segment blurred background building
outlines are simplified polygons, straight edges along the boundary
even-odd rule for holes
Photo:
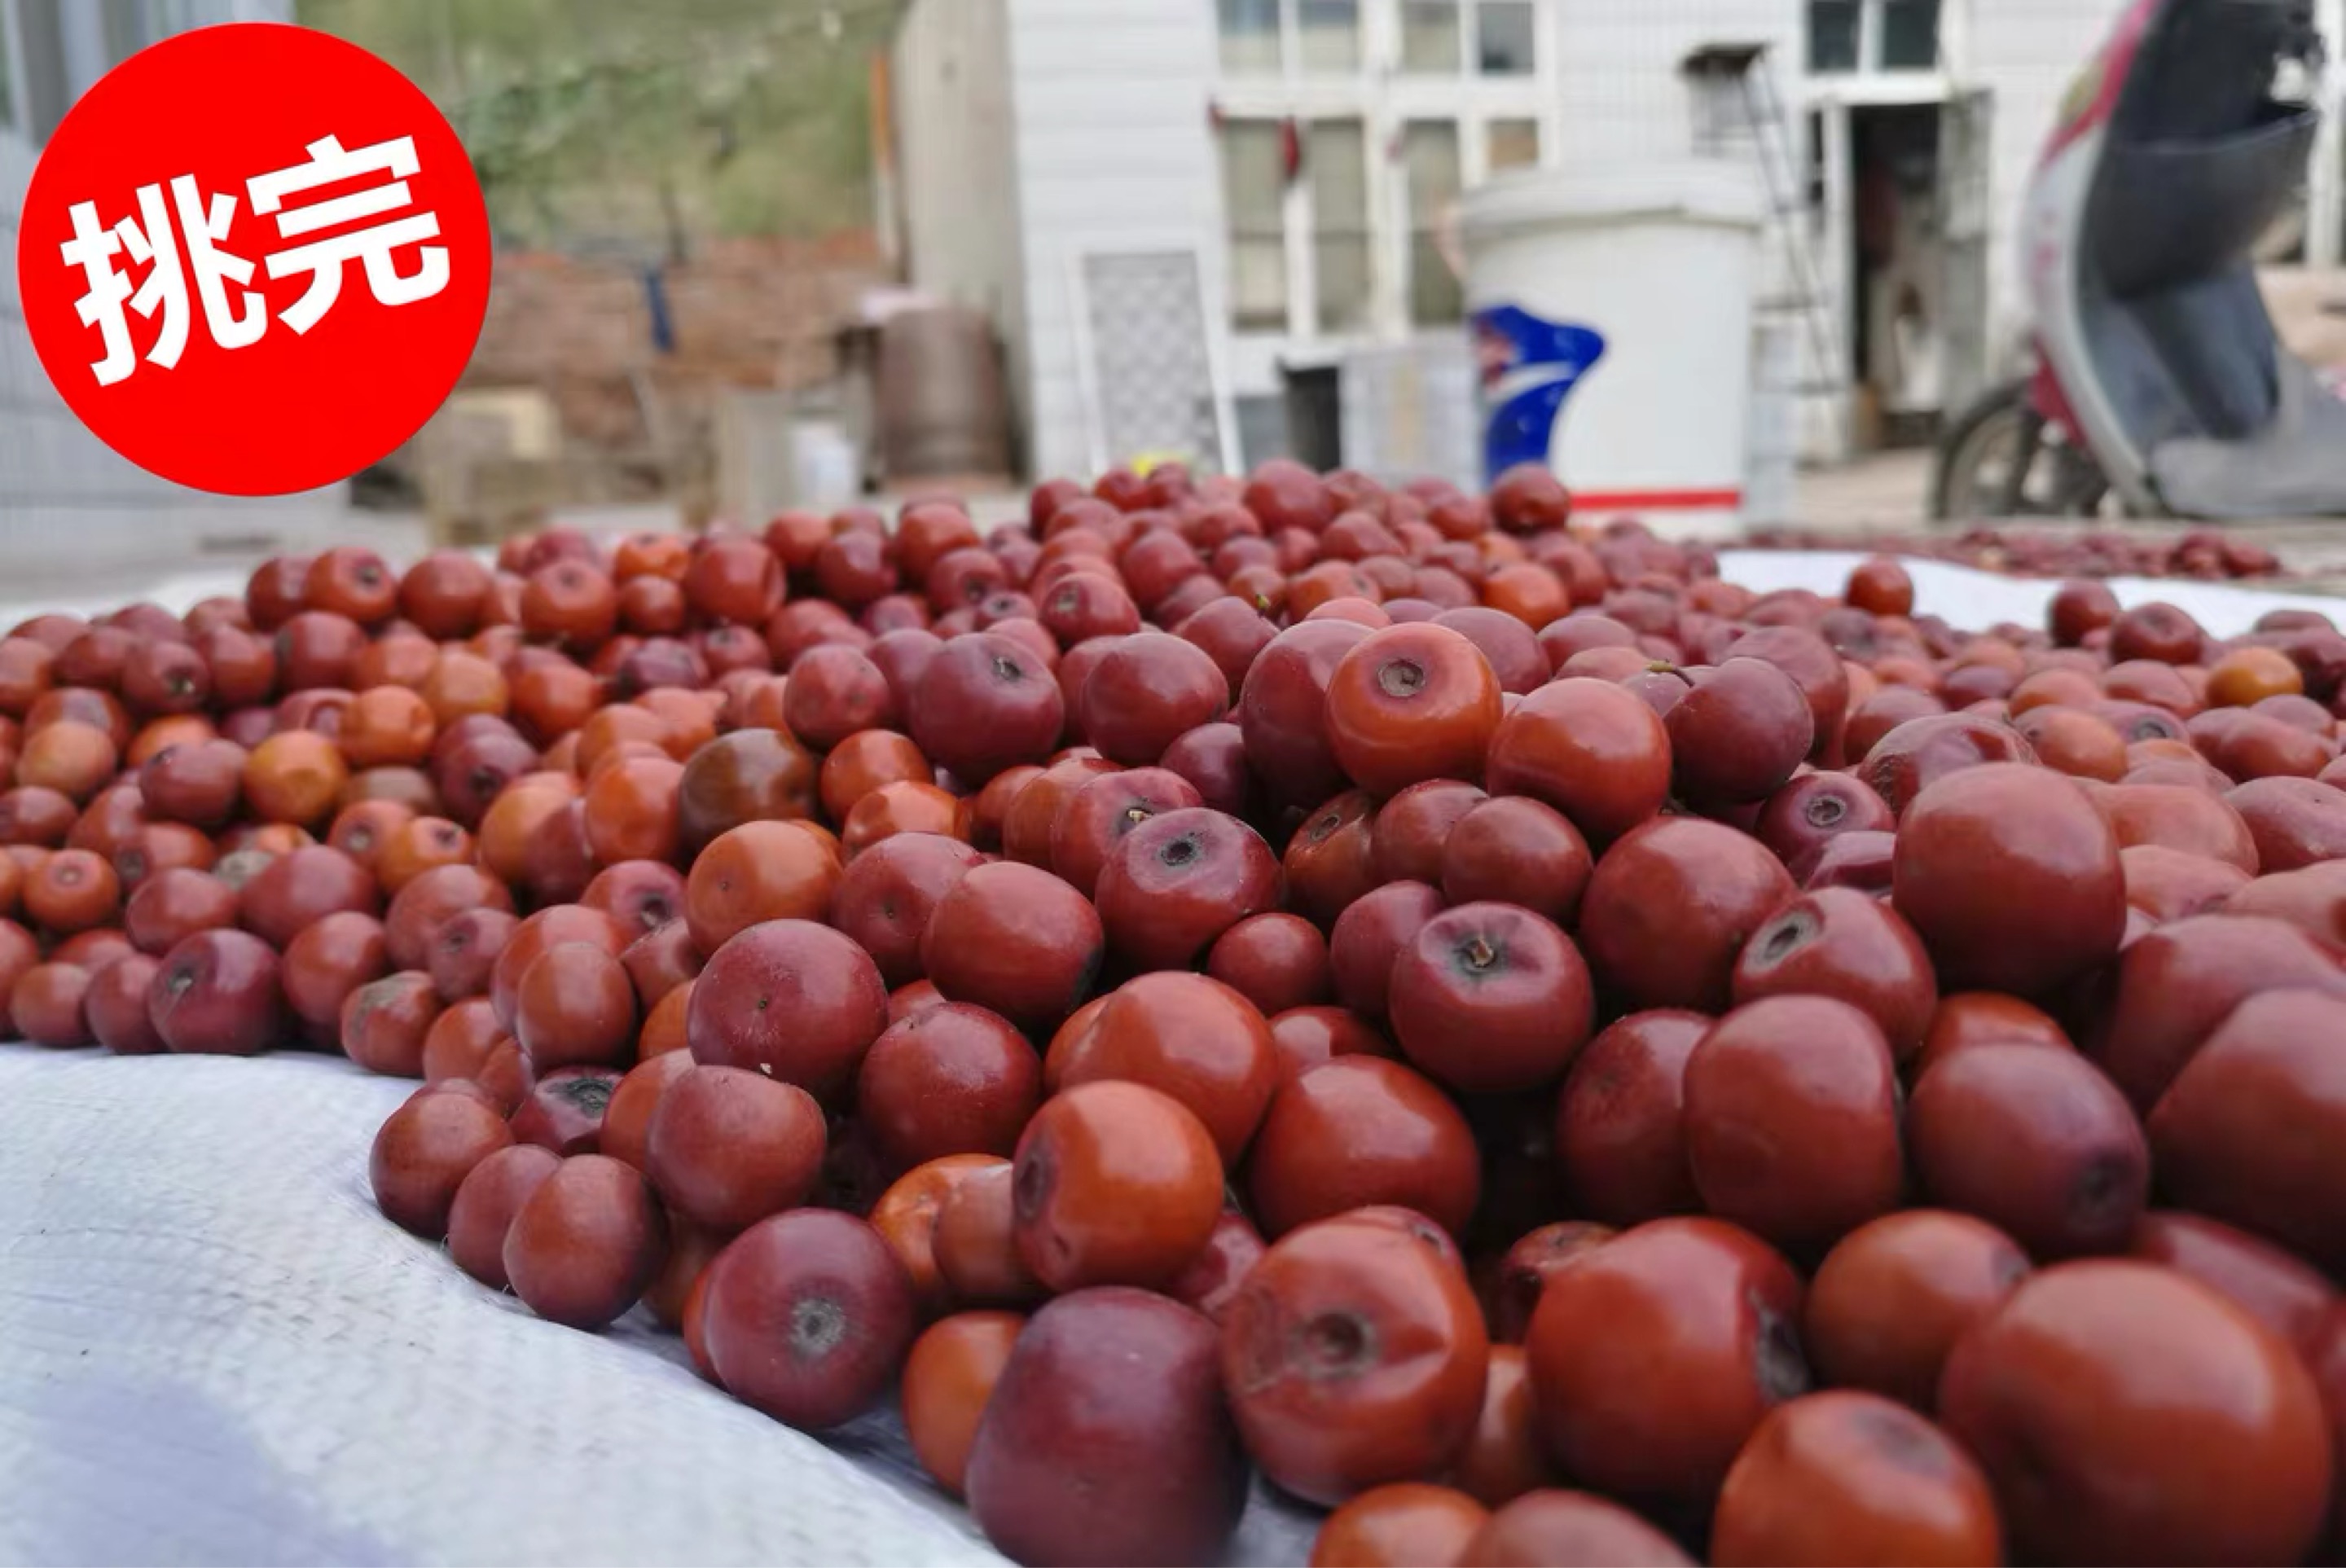
[[[911,0],[892,55],[901,260],[913,288],[984,310],[1002,331],[1028,468],[1056,473],[1168,444],[1248,463],[1279,453],[1374,465],[1362,442],[1456,468],[1463,432],[1428,437],[1464,374],[1451,210],[1462,191],[1509,168],[1710,157],[1746,162],[1771,201],[1754,396],[1791,404],[1782,426],[1810,462],[1920,441],[2016,361],[2022,344],[2014,238],[2017,204],[2057,105],[2123,9],[2122,0]],[[2334,269],[2346,238],[2336,73],[2325,90],[2331,120],[2300,219],[2273,239],[2271,260]],[[1161,319],[1147,335],[1125,331],[1121,290],[1154,296]],[[2340,36],[2341,0],[2322,0],[2325,32]],[[1201,345],[1171,341],[1197,321]],[[1349,419],[1362,401],[1388,418]]]
[[[291,20],[293,0],[0,0],[0,575],[37,574],[46,582],[69,582],[162,559],[243,555],[326,536],[343,516],[342,488],[259,502],[209,495],[167,483],[119,457],[87,431],[64,403],[33,351],[18,304],[16,219],[39,148],[79,94],[120,60],[169,33],[225,21]]]
[[[1457,270],[1461,195],[1510,171],[1709,158],[1742,165],[1771,202],[1752,357],[1752,464],[1787,481],[1751,488],[1763,518],[1789,505],[1790,468],[1917,443],[2020,354],[2014,209],[2057,107],[2125,0],[0,0],[0,267],[15,266],[13,217],[38,146],[80,90],[136,48],[180,28],[237,19],[295,20],[347,36],[399,66],[443,107],[473,155],[500,247],[487,323],[465,384],[413,443],[337,491],[260,504],[177,491],[115,458],[79,428],[48,385],[0,288],[0,571],[69,537],[75,561],[239,558],[322,536],[352,498],[413,538],[480,539],[560,514],[702,519],[944,483],[977,494],[1034,477],[1172,455],[1229,468],[1275,456],[1474,478],[1475,412]],[[2299,217],[2272,237],[2270,290],[2284,334],[2317,361],[2346,362],[2346,165],[2337,67],[2321,88],[2331,117]],[[2328,36],[2346,36],[2346,0],[2317,0]]]

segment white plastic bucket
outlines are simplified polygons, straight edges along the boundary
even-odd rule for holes
[[[1763,210],[1752,171],[1726,162],[1689,162],[1507,175],[1468,194],[1460,206],[1467,296],[1482,389],[1486,478],[1520,461],[1545,461],[1576,494],[1576,512],[1597,519],[1624,515],[1716,529],[1739,523],[1744,499],[1757,241]]]

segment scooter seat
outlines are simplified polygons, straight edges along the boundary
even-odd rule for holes
[[[2274,418],[2256,434],[2230,441],[2194,437],[2173,439],[2157,447],[2150,459],[2151,474],[2168,508],[2180,515],[2215,519],[2297,518],[2346,516],[2346,401],[2324,385],[2300,360],[2283,351],[2276,356],[2278,403]]]

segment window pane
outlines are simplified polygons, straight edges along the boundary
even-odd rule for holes
[[[1290,455],[1286,400],[1281,394],[1274,393],[1251,396],[1237,395],[1232,399],[1240,457],[1248,472],[1270,460]]]
[[[1940,0],[1885,0],[1882,25],[1882,65],[1884,68],[1930,70],[1937,67]]]
[[[1854,71],[1859,64],[1862,0],[1809,0],[1810,39],[1809,46],[1810,70],[1816,73],[1838,73]]]
[[[1410,121],[1404,128],[1403,155],[1412,228],[1429,228],[1441,215],[1442,209],[1455,199],[1461,188],[1458,127],[1452,121]]]
[[[1325,333],[1362,332],[1368,328],[1370,247],[1366,235],[1333,237],[1322,234],[1315,240],[1315,286],[1317,294],[1319,331]]]
[[[1461,23],[1458,0],[1405,0],[1402,7],[1402,68],[1410,73],[1455,75],[1462,69]]]
[[[1453,325],[1464,320],[1463,289],[1432,234],[1413,235],[1411,259],[1410,316],[1413,323],[1419,326]]]
[[[1302,66],[1306,72],[1321,74],[1354,72],[1360,66],[1359,20],[1357,0],[1300,0],[1299,17]]]
[[[1281,68],[1279,0],[1219,0],[1220,54],[1222,68],[1233,74],[1279,74]]]
[[[1532,0],[1483,0],[1478,8],[1477,63],[1481,73],[1487,75],[1531,75],[1535,69],[1535,9]]]
[[[1486,126],[1486,163],[1491,173],[1537,164],[1540,155],[1539,123],[1531,119],[1494,119]]]
[[[1311,178],[1315,228],[1323,232],[1333,229],[1365,229],[1367,223],[1365,140],[1362,122],[1357,119],[1316,121],[1311,127],[1307,162]]]
[[[1460,286],[1436,240],[1434,232],[1462,188],[1458,127],[1447,121],[1412,121],[1403,129],[1403,159],[1411,232],[1409,290],[1411,321],[1419,325],[1445,325],[1461,320],[1463,304]]]
[[[1230,250],[1231,322],[1238,329],[1284,331],[1288,325],[1286,264],[1283,241],[1233,239]]]
[[[1318,325],[1321,331],[1341,332],[1365,328],[1370,292],[1365,129],[1359,119],[1315,121],[1311,127],[1307,162],[1311,193]]]
[[[1284,177],[1280,129],[1277,122],[1260,120],[1229,121],[1222,127],[1221,143],[1225,198],[1229,223],[1234,232],[1260,236],[1281,231]]]
[[[1280,126],[1271,121],[1231,121],[1222,127],[1220,149],[1227,219],[1229,226],[1230,303],[1235,326],[1283,331],[1287,324],[1287,294],[1283,206],[1285,185]]]

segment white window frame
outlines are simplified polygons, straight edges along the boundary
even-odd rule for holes
[[[1302,56],[1301,0],[1275,0],[1279,63],[1277,70],[1238,74],[1219,68],[1220,15],[1218,5],[1215,11],[1218,69],[1223,81],[1260,83],[1271,81],[1290,82],[1299,80],[1340,81],[1350,79],[1343,75],[1306,68]],[[1369,12],[1389,0],[1354,0],[1357,50],[1364,71],[1369,66]]]
[[[1292,322],[1294,309],[1293,225],[1297,209],[1296,188],[1301,180],[1290,180],[1280,188],[1279,210],[1280,255],[1284,284],[1283,311],[1287,321]],[[1269,127],[1277,133],[1280,121],[1243,115],[1225,115],[1216,128],[1216,165],[1219,178],[1226,160],[1224,141],[1233,127]],[[1259,322],[1239,323],[1233,315],[1237,291],[1234,279],[1225,290],[1226,298],[1220,320],[1226,331],[1249,334],[1286,330],[1268,328]],[[1239,239],[1229,203],[1227,181],[1219,188],[1221,199],[1221,239],[1226,257]],[[1249,235],[1248,239],[1268,244],[1268,236]]]
[[[1480,66],[1480,17],[1485,0],[1461,0],[1460,8],[1462,58],[1462,75],[1479,82],[1502,84],[1525,82],[1539,79],[1551,60],[1552,46],[1542,25],[1544,8],[1535,0],[1532,0],[1532,18],[1533,69],[1527,73],[1485,73]]]
[[[1405,156],[1396,162],[1401,188],[1400,266],[1397,274],[1403,323],[1411,332],[1433,332],[1451,330],[1455,323],[1417,321],[1413,309],[1414,270],[1417,258],[1416,240],[1421,227],[1408,190],[1408,167]],[[1410,125],[1447,125],[1452,129],[1457,156],[1461,191],[1478,182],[1480,177],[1469,172],[1479,162],[1487,164],[1487,134],[1464,118],[1441,116],[1418,116],[1402,122],[1395,134],[1405,137]],[[1442,214],[1431,214],[1423,228],[1438,244],[1443,233]],[[1470,149],[1469,141],[1481,142],[1481,148]]]
[[[1458,66],[1449,73],[1417,68],[1406,65],[1402,56],[1403,16],[1408,7],[1408,0],[1393,0],[1393,17],[1392,68],[1395,75],[1415,81],[1447,81],[1454,77],[1474,76],[1471,15],[1477,0],[1441,0],[1452,6]]]
[[[1278,12],[1275,19],[1278,61],[1277,68],[1268,71],[1234,72],[1222,63],[1221,54],[1223,40],[1219,3],[1213,5],[1213,23],[1216,39],[1216,66],[1218,76],[1224,81],[1264,82],[1285,79],[1294,66],[1298,47],[1294,25],[1294,7],[1290,0],[1272,0]]]
[[[1328,362],[1353,343],[1399,341],[1438,330],[1413,326],[1408,307],[1411,235],[1405,170],[1398,156],[1401,128],[1411,120],[1439,119],[1456,123],[1461,143],[1462,180],[1470,188],[1488,178],[1489,122],[1526,119],[1538,125],[1539,167],[1555,167],[1563,157],[1563,97],[1560,77],[1561,6],[1571,0],[1534,0],[1534,73],[1528,76],[1485,76],[1477,69],[1473,0],[1460,0],[1461,66],[1457,73],[1411,73],[1401,70],[1402,0],[1360,0],[1361,70],[1349,76],[1309,73],[1300,66],[1300,10],[1293,0],[1280,0],[1282,71],[1276,75],[1218,73],[1212,93],[1214,106],[1229,119],[1293,119],[1308,148],[1310,121],[1357,117],[1363,121],[1370,160],[1371,304],[1368,331],[1332,338],[1320,332],[1308,175],[1290,183],[1284,209],[1289,288],[1286,331],[1231,329],[1244,353],[1272,352],[1290,364]]]
[[[1280,9],[1282,74],[1286,78],[1306,82],[1342,81],[1351,79],[1344,75],[1307,66],[1303,59],[1303,34],[1300,0],[1277,0]],[[1367,14],[1378,0],[1354,0],[1356,73],[1369,70],[1372,63],[1368,46],[1369,27]]]
[[[1815,82],[1890,84],[1916,81],[1943,81],[1956,73],[1959,47],[1968,41],[1968,12],[1966,0],[1942,0],[1938,17],[1937,60],[1933,66],[1888,67],[1882,62],[1886,33],[1886,0],[1859,0],[1858,65],[1854,70],[1810,71],[1805,73]],[[1811,46],[1813,5],[1803,0],[1799,15],[1803,67],[1813,56]]]
[[[1320,325],[1318,244],[1320,237],[1313,188],[1311,133],[1316,124],[1323,122],[1359,124],[1363,164],[1361,173],[1363,199],[1362,239],[1364,243],[1367,267],[1367,296],[1364,305],[1371,328],[1375,324],[1379,305],[1379,232],[1377,188],[1381,162],[1375,127],[1365,115],[1321,114],[1299,124],[1303,162],[1300,177],[1290,185],[1290,213],[1299,210],[1306,228],[1300,235],[1290,229],[1288,243],[1291,283],[1295,280],[1294,267],[1299,249],[1312,312],[1305,322],[1306,335],[1316,339],[1346,337],[1352,334],[1330,332]],[[1290,290],[1290,326],[1296,323]]]
[[[1538,79],[1551,68],[1553,45],[1544,23],[1551,7],[1538,0],[1528,0],[1533,11],[1533,70],[1525,74],[1485,73],[1480,66],[1480,14],[1485,0],[1446,0],[1454,8],[1459,64],[1455,72],[1444,73],[1406,66],[1402,58],[1400,20],[1408,0],[1390,0],[1395,23],[1390,69],[1396,76],[1421,82],[1444,82],[1455,77],[1487,84],[1518,84]]]

